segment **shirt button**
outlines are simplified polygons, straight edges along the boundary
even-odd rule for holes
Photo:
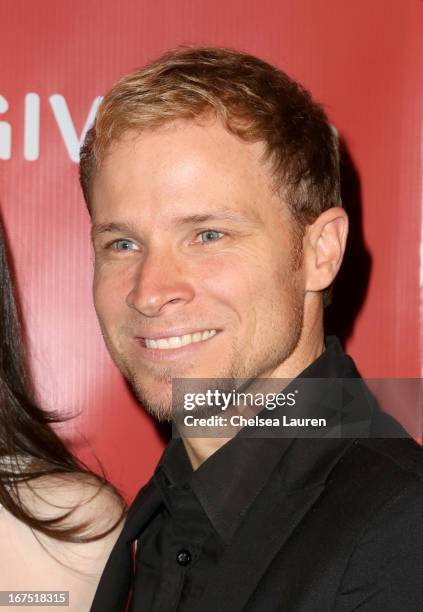
[[[177,553],[176,560],[179,565],[185,566],[189,564],[191,560],[191,555],[189,551],[184,549],[182,550],[181,550]]]

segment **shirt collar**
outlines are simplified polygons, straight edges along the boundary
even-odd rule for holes
[[[181,438],[171,440],[156,470],[156,478],[163,496],[163,482],[172,487],[191,489],[216,531],[227,543],[238,527],[248,509],[265,484],[292,442],[292,438],[258,438],[242,435],[242,431],[212,455],[194,472]],[[326,350],[309,366],[300,374],[298,378],[337,378],[359,376],[351,359],[345,355],[337,338],[329,336],[326,340]]]

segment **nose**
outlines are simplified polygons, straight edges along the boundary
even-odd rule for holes
[[[168,249],[157,248],[146,253],[136,272],[132,288],[126,299],[127,305],[147,317],[156,317],[166,314],[172,314],[172,310],[177,309],[191,301],[194,296],[194,287],[189,275],[182,262],[177,260],[176,254]]]

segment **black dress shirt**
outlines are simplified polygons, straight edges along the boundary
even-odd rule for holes
[[[130,611],[166,612],[191,610],[190,603],[198,599],[207,584],[208,577],[217,564],[251,505],[270,477],[292,440],[288,438],[254,438],[254,430],[242,431],[212,455],[194,472],[181,439],[172,440],[165,451],[155,471],[154,482],[163,501],[151,522],[138,539],[135,565],[136,571],[131,600]],[[336,339],[329,339],[326,351],[301,374],[305,378],[331,375],[331,364],[339,347]]]
[[[250,439],[237,437],[226,444],[201,465],[197,470],[193,471],[182,441],[178,439],[172,440],[166,450],[155,472],[154,481],[161,495],[162,503],[155,516],[138,540],[136,559],[136,573],[130,611],[169,612],[175,610],[190,610],[190,602],[198,599],[205,587],[211,571],[218,563],[226,547],[248,511],[249,507],[267,481],[290,441],[286,439]]]

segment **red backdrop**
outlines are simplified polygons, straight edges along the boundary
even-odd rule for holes
[[[416,0],[358,0],[340,3],[336,0],[213,0],[75,0],[66,3],[53,0],[0,0],[0,52],[1,62],[0,101],[0,202],[12,252],[30,343],[34,373],[45,406],[81,414],[66,425],[64,433],[79,441],[79,452],[86,458],[94,450],[111,478],[130,498],[151,473],[163,446],[153,423],[136,405],[103,346],[92,305],[90,285],[92,269],[88,218],[77,183],[77,144],[97,97],[102,95],[117,77],[153,58],[166,49],[184,43],[223,45],[251,52],[273,62],[302,82],[323,105],[346,143],[356,171],[356,194],[362,210],[363,242],[371,260],[371,272],[364,302],[346,345],[366,376],[418,377],[422,375],[423,304],[422,197],[421,165],[423,90],[423,2]]]

